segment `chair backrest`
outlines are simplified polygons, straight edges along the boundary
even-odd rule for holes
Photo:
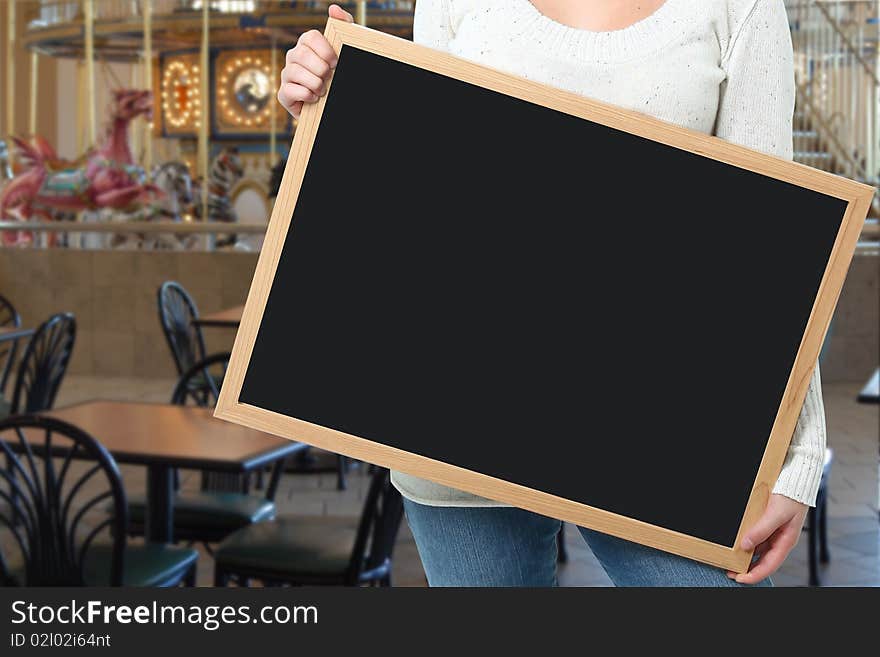
[[[0,343],[0,396],[6,388],[6,385],[10,372],[15,361],[15,356],[17,352],[18,340],[10,340]],[[21,326],[20,316],[10,301],[0,294],[0,327],[13,328],[17,328]]]
[[[182,374],[177,383],[172,394],[171,403],[183,406],[190,405],[213,408],[216,404],[230,357],[230,353],[218,353],[195,363]],[[209,470],[201,470],[201,490],[246,493],[250,492],[250,476]],[[280,469],[277,478],[274,472],[266,492],[267,499],[273,500],[280,475]],[[283,462],[278,462],[275,467],[283,467]]]
[[[75,342],[76,334],[76,323],[73,313],[60,313],[52,316],[39,327],[30,339],[19,365],[12,400],[12,414],[34,413],[50,409],[54,403],[56,396],[66,372]]]
[[[13,541],[6,541],[7,554],[17,548],[23,568],[23,581],[17,572],[11,571],[11,564],[19,562],[4,557],[4,546],[0,542],[0,581],[9,584],[23,584],[29,586],[76,586],[85,584],[84,564],[87,553],[96,538],[104,532],[112,542],[110,569],[110,585],[122,585],[126,536],[128,526],[127,503],[120,473],[114,459],[100,443],[77,427],[55,419],[21,414],[0,422],[0,450],[5,455],[6,469],[0,469],[0,499],[5,503],[0,509],[0,523],[11,535]],[[103,513],[107,499],[111,502],[111,514]],[[89,527],[83,522],[95,517],[100,518]]]
[[[177,405],[194,405],[204,407],[215,407],[221,386],[232,354],[226,352],[213,355],[195,362],[181,374],[172,394],[171,403]]]
[[[179,375],[183,375],[194,365],[205,358],[205,346],[201,328],[196,322],[199,316],[195,303],[185,289],[177,282],[167,281],[158,288],[157,303],[160,322],[171,351]]]
[[[403,501],[400,494],[391,483],[389,469],[377,468],[372,477],[362,512],[348,570],[348,584],[356,585],[364,575],[380,569],[389,569],[396,539],[403,515]]]

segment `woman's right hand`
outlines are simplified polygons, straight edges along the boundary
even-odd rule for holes
[[[294,118],[299,118],[304,104],[316,102],[326,91],[326,84],[337,63],[337,55],[323,34],[317,30],[311,30],[300,35],[296,46],[286,53],[286,63],[281,75],[281,81],[277,96],[278,100]],[[330,6],[328,12],[330,17],[348,22],[353,22],[353,16],[335,4]]]

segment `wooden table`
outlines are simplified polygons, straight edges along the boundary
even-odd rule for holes
[[[202,316],[195,320],[195,323],[201,326],[234,328],[238,327],[241,322],[244,306],[240,305],[217,312]]]
[[[243,474],[304,449],[306,445],[273,436],[213,418],[213,409],[138,402],[92,401],[41,414],[68,422],[91,434],[107,448],[118,463],[146,465],[147,469],[147,505],[145,535],[148,540],[156,542],[169,542],[173,541],[174,468],[208,469]]]
[[[15,340],[21,338],[30,337],[35,331],[35,329],[22,327],[10,327],[0,327],[0,342]]]
[[[861,391],[858,397],[858,402],[865,403],[880,404],[880,369],[879,367]]]

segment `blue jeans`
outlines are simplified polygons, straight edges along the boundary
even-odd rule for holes
[[[511,507],[440,507],[423,505],[404,499],[405,510],[430,586],[507,586],[548,587],[557,585],[557,537],[560,521]],[[615,586],[666,586],[731,587],[742,586],[727,577],[724,570],[580,527],[580,532]],[[767,578],[757,586],[773,586]]]

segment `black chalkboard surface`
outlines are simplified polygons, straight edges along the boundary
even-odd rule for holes
[[[234,402],[329,429],[558,498],[735,551],[736,538],[851,201],[665,143],[480,86],[342,40],[340,61],[324,104],[288,229],[278,240],[277,261]],[[408,461],[378,462],[404,469]],[[807,380],[816,354],[799,377]]]

